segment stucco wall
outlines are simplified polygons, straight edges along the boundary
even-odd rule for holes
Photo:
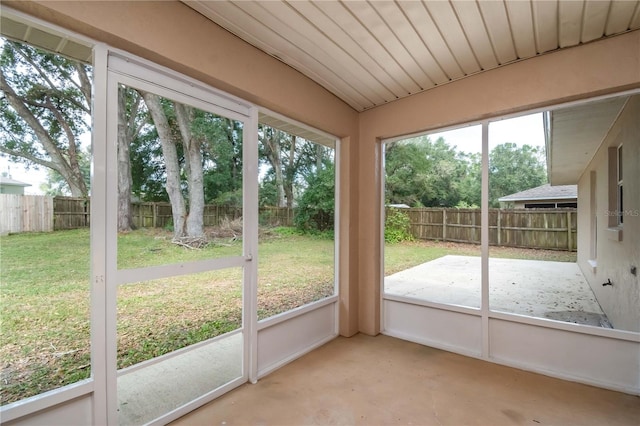
[[[640,188],[638,184],[640,180],[640,95],[636,95],[628,103],[579,180],[578,189],[580,200],[578,211],[578,263],[595,294],[602,308],[615,328],[632,331],[640,331]],[[624,221],[622,232],[622,241],[617,240],[617,232],[609,231],[609,217],[611,213],[609,205],[609,183],[608,148],[618,146],[623,143]],[[591,190],[592,172],[595,172],[595,211],[597,219],[597,251],[595,266],[591,263],[591,245],[593,237],[591,226],[592,209]],[[639,269],[635,276],[630,272],[632,265]],[[613,286],[601,286],[609,279],[613,282]]]

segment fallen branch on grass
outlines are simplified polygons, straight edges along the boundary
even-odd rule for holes
[[[209,242],[205,238],[201,237],[182,237],[178,238],[174,238],[171,243],[190,249],[195,250],[199,250],[207,246]]]

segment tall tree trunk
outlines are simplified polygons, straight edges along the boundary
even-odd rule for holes
[[[161,104],[161,98],[157,95],[141,91],[142,96],[154,122],[161,142],[162,151],[164,156],[167,179],[165,188],[172,206],[172,211],[174,231],[174,238],[180,238],[186,236],[186,221],[187,213],[184,198],[182,195],[180,187],[180,170],[176,146],[176,142],[173,137],[169,123]]]
[[[191,123],[194,117],[194,108],[174,102],[177,120],[182,140],[186,153],[188,169],[189,211],[187,218],[186,230],[189,237],[195,237],[200,238],[204,236],[204,226],[203,222],[204,210],[204,190],[203,163],[201,147],[202,141],[198,138],[193,136],[191,129]]]
[[[277,200],[277,207],[286,207],[282,166],[281,146],[280,139],[281,136],[278,130],[273,129],[269,135],[265,135],[265,140],[267,148],[267,156],[273,168],[275,176]]]
[[[283,180],[283,187],[286,197],[286,207],[293,208],[293,184],[295,177],[295,154],[297,137],[293,134],[291,137],[291,142],[289,152],[289,162],[285,173],[286,179]]]
[[[118,91],[118,143],[117,158],[118,180],[118,207],[117,220],[119,232],[129,232],[133,227],[131,211],[131,196],[132,180],[130,162],[130,140],[129,136],[130,132],[128,122],[126,115],[127,110],[125,89],[120,87]]]

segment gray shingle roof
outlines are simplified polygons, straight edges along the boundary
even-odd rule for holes
[[[33,185],[26,183],[9,178],[4,176],[0,176],[0,183],[1,185],[12,186],[20,186],[24,187],[31,186]]]
[[[549,183],[541,186],[533,188],[499,198],[499,202],[514,201],[538,200],[553,199],[577,199],[577,185],[563,185],[551,186]]]

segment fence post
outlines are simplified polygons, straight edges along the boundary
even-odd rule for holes
[[[153,228],[157,228],[157,204],[158,203],[154,202],[152,204],[152,220]]]
[[[497,245],[500,246],[501,244],[501,209],[498,209],[497,222]]]
[[[569,251],[573,251],[572,224],[571,215],[571,211],[567,211],[567,222],[568,240],[568,245],[567,250]]]
[[[446,209],[443,209],[442,211],[442,215],[443,221],[442,219],[443,225],[443,241],[446,241],[447,236],[446,235]]]

